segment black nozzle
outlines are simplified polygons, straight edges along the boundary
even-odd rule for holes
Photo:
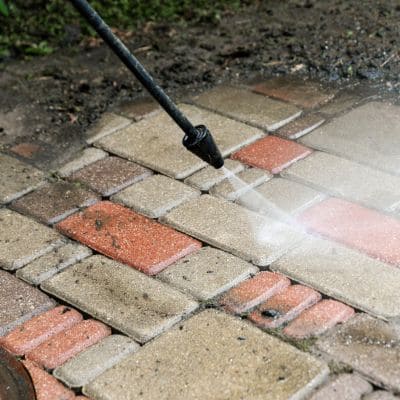
[[[211,134],[205,125],[199,125],[195,127],[196,132],[192,135],[185,134],[183,140],[183,144],[187,149],[200,158],[204,161],[216,168],[220,168],[224,165],[224,161],[220,152]]]

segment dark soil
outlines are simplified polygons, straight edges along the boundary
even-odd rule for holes
[[[294,74],[323,81],[331,85],[353,84],[365,81],[397,95],[399,84],[399,37],[400,6],[397,0],[374,1],[370,0],[267,0],[256,2],[234,14],[225,14],[219,23],[199,24],[188,26],[184,24],[147,24],[125,41],[165,90],[177,100],[224,82],[242,83],[281,74]],[[24,142],[39,144],[44,150],[43,155],[32,162],[44,169],[53,168],[71,158],[76,151],[84,146],[83,133],[104,111],[113,109],[122,103],[145,95],[144,89],[104,45],[91,48],[81,43],[73,47],[46,57],[24,61],[16,60],[0,64],[0,144],[6,152],[13,144]]]

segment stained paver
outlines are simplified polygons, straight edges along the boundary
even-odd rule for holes
[[[29,283],[36,285],[49,278],[65,268],[91,255],[92,251],[88,247],[73,243],[68,243],[55,249],[49,253],[36,259],[24,267],[17,270],[16,275],[17,277],[22,279]]]
[[[15,270],[25,265],[31,261],[50,251],[54,248],[58,247],[63,243],[62,236],[55,231],[36,222],[29,218],[7,209],[0,209],[0,222],[1,226],[0,233],[0,267],[10,270]]]
[[[267,170],[274,174],[280,173],[281,171],[297,161],[311,154],[312,150],[300,145],[295,142],[272,136],[267,136],[248,146],[235,153],[232,157],[233,158],[251,166]]]
[[[316,344],[317,348],[339,362],[349,366],[379,386],[398,392],[400,391],[400,365],[398,361],[400,356],[400,348],[399,344],[400,340],[398,329],[395,324],[389,324],[377,319],[372,318],[365,314],[359,314],[346,323],[338,327],[329,335],[321,337]]]
[[[69,183],[60,181],[60,182],[50,184],[43,186],[37,190],[30,193],[12,203],[11,207],[18,212],[24,214],[31,216],[43,223],[50,224],[56,223],[77,211],[79,208],[89,206],[100,200],[100,197],[91,191],[81,187],[73,183]]]
[[[104,196],[109,196],[128,186],[145,178],[151,175],[151,171],[139,165],[122,159],[118,157],[111,156],[102,159],[83,168],[71,175],[70,179],[79,181]]]
[[[47,369],[53,369],[59,366],[75,355],[101,340],[103,338],[111,334],[111,329],[99,321],[91,320],[84,320],[61,332],[51,337],[26,354],[26,358],[34,362],[38,365]]]
[[[248,192],[260,185],[271,179],[272,175],[262,170],[255,168],[249,168],[237,174],[231,174],[229,178],[225,180],[211,188],[210,193],[218,197],[224,198],[230,201],[236,200],[239,196]]]
[[[57,228],[67,235],[108,256],[140,270],[148,274],[156,274],[169,265],[180,258],[200,248],[201,243],[185,235],[134,212],[122,206],[107,201],[103,201],[81,212],[70,217],[58,224]]]
[[[240,196],[235,202],[249,209],[272,218],[294,223],[292,216],[321,201],[327,197],[322,193],[317,191],[299,183],[276,177],[257,187],[255,191],[250,191]]]
[[[261,266],[268,265],[279,257],[303,238],[303,234],[288,226],[248,210],[240,206],[212,196],[203,195],[178,207],[162,218],[163,221],[178,229],[214,246]]]
[[[74,388],[81,387],[94,379],[99,375],[119,362],[124,358],[138,349],[139,345],[129,338],[121,335],[112,335],[105,338],[98,343],[90,347],[86,350],[80,353],[53,371],[54,376],[70,387]]]
[[[359,95],[345,89],[345,90],[336,94],[334,99],[322,106],[318,111],[322,114],[330,117],[338,115],[356,106],[362,99]]]
[[[206,163],[183,148],[182,143],[183,134],[169,116],[164,113],[156,113],[110,136],[100,140],[97,145],[113,153],[138,163],[176,179],[183,179],[204,167]],[[205,124],[211,132],[222,154],[226,156],[261,137],[264,133],[258,129],[208,111],[190,105],[183,105],[179,107],[194,125]]]
[[[277,100],[270,99],[260,95],[253,93],[249,90],[244,88],[229,86],[221,86],[202,94],[194,99],[196,103],[204,107],[236,119],[272,132],[277,129],[296,118],[301,114],[301,110],[294,106]]]
[[[175,207],[188,200],[196,197],[200,195],[199,191],[178,181],[172,179],[163,175],[155,175],[123,190],[112,197],[112,200],[123,204],[142,214],[152,218],[158,218]]]
[[[108,154],[102,150],[92,147],[84,149],[81,153],[77,155],[75,159],[69,162],[62,167],[56,172],[62,177],[66,177],[77,171],[82,168],[87,166],[108,156]]]
[[[241,320],[215,310],[207,310],[191,318],[178,327],[164,334],[118,364],[84,387],[83,392],[91,398],[107,398],[108,400],[140,398],[144,400],[163,399],[192,400],[201,398],[205,400],[224,399],[236,400],[243,399],[250,400],[268,397],[272,399],[281,400],[300,398],[304,397],[328,375],[328,369],[324,363],[261,331]]]
[[[327,102],[334,97],[334,92],[325,88],[319,83],[315,81],[302,80],[290,77],[283,76],[270,79],[256,85],[252,88],[255,92],[282,100],[290,102],[302,108],[313,108]]]
[[[397,150],[400,146],[400,119],[399,106],[395,106],[390,104],[377,102],[369,102],[335,119],[310,133],[301,139],[302,142],[311,147],[337,154],[367,165],[396,174],[399,174],[400,163]]]
[[[44,175],[41,171],[10,156],[0,153],[0,204],[5,204],[33,190],[43,184],[44,180]]]
[[[331,297],[335,298],[378,317],[386,319],[399,318],[400,314],[397,301],[400,290],[400,271],[392,266],[353,250],[333,242],[319,239],[313,239],[309,238],[270,265],[271,269],[312,287]],[[379,284],[376,283],[379,275]]]
[[[238,285],[225,294],[219,301],[223,308],[228,311],[238,313],[243,313],[278,293],[290,285],[290,281],[282,275],[267,271],[264,271]]]
[[[54,303],[50,298],[40,291],[21,281],[6,271],[0,271],[0,336],[3,336],[16,327],[34,316],[54,307]]]
[[[10,332],[7,335],[0,339],[0,345],[10,352],[17,355],[23,355],[36,347],[54,335],[62,331],[71,327],[79,322],[83,319],[82,315],[77,311],[65,306],[59,306],[46,312],[45,312],[27,321]]]
[[[216,169],[212,166],[208,166],[186,178],[184,182],[189,185],[199,189],[202,191],[208,191],[212,187],[220,182],[226,178],[224,171],[220,169]],[[224,167],[230,171],[231,173],[236,174],[244,170],[244,165],[234,160],[226,159],[224,163]]]
[[[75,400],[75,396],[74,392],[70,390],[65,387],[51,375],[39,367],[34,363],[26,359],[23,363],[25,367],[28,371],[32,379],[34,387],[37,400]]]
[[[338,197],[342,197],[365,205],[371,207],[390,211],[400,208],[400,177],[395,176],[337,156],[321,152],[315,152],[308,157],[296,163],[282,173],[289,178],[304,183],[324,192]]]
[[[297,139],[312,131],[321,125],[325,121],[323,117],[318,114],[308,114],[297,119],[284,126],[277,131],[276,130],[276,135],[288,139]]]
[[[382,261],[395,265],[400,265],[400,221],[394,218],[345,200],[333,198],[329,198],[308,209],[300,215],[299,220],[309,230],[358,250]]]
[[[296,319],[291,322],[284,328],[283,333],[289,336],[299,339],[305,338],[322,334],[323,333],[337,324],[345,322],[354,315],[354,310],[350,307],[344,304],[334,300],[323,300],[301,313]]]
[[[104,113],[100,119],[95,124],[86,134],[87,138],[86,141],[90,144],[125,127],[126,127],[132,123],[131,119],[112,113]]]
[[[321,295],[311,288],[301,285],[290,285],[257,307],[257,309],[250,314],[249,317],[254,323],[263,328],[276,328],[282,325],[286,322],[295,318],[303,311],[317,302],[321,299]]]
[[[258,271],[258,268],[244,261],[239,258],[220,250],[209,247],[204,247],[197,252],[190,255],[170,266],[158,275],[160,279],[201,300],[208,300],[231,288]]]
[[[21,157],[27,158],[28,159],[32,159],[34,156],[36,154],[42,150],[42,148],[40,145],[33,143],[25,142],[23,142],[13,146],[8,150]]]
[[[164,331],[177,322],[185,315],[197,309],[197,303],[188,297],[166,285],[147,276],[127,266],[101,256],[92,256],[76,265],[71,267],[43,283],[42,288],[47,291],[130,336],[140,342],[144,342]]]
[[[156,101],[149,97],[144,97],[128,101],[118,105],[114,110],[116,114],[122,115],[135,121],[138,121],[148,116],[152,113],[160,111],[160,107]]]
[[[330,381],[313,395],[311,396],[310,400],[356,400],[365,399],[365,396],[373,390],[371,385],[365,380],[358,375],[354,374],[341,374]]]
[[[363,400],[397,400],[400,398],[389,392],[381,390],[377,390],[372,393],[369,394],[364,397]]]

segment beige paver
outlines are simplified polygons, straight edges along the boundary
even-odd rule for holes
[[[400,397],[396,396],[393,394],[389,392],[380,390],[378,390],[362,398],[364,399],[361,400],[399,400],[400,398]]]
[[[197,302],[164,284],[153,279],[129,267],[99,255],[95,255],[84,260],[42,283],[41,287],[46,291],[58,297],[130,336],[140,342],[144,342],[154,337],[177,322],[184,316],[197,308]]]
[[[188,293],[201,300],[208,300],[236,285],[258,271],[258,268],[237,257],[223,251],[209,247],[203,247],[203,248],[179,261],[169,267],[158,275],[160,279],[174,286],[183,291]]]
[[[301,114],[301,110],[290,104],[281,101],[268,98],[262,95],[256,94],[247,89],[238,87],[228,86],[221,86],[202,94],[194,99],[196,103],[206,108],[211,109],[233,118],[253,125],[269,131],[273,131],[277,129],[296,118]]]
[[[129,125],[133,122],[129,119],[124,117],[113,113],[104,113],[101,117],[87,133],[86,135],[87,139],[86,138],[87,143],[91,144],[96,141]]]
[[[182,205],[163,217],[163,221],[184,232],[221,249],[261,266],[267,265],[274,261],[303,238],[302,234],[288,226],[264,216],[257,214],[242,207],[222,199],[207,195],[204,195]]]
[[[251,400],[268,398],[276,400],[299,399],[303,398],[328,375],[328,368],[324,363],[269,335],[241,320],[215,310],[207,310],[191,318],[184,323],[156,339],[103,374],[83,389],[84,393],[90,397],[111,400],[131,400],[139,398],[145,400],[161,399],[190,400],[198,399],[209,400],[222,399],[237,400],[242,399]]]
[[[155,175],[151,177],[133,185],[123,190],[112,197],[112,200],[123,204],[131,208],[140,213],[153,218],[158,218],[175,207],[188,200],[196,197],[200,195],[199,191],[185,184],[162,175]]]
[[[130,160],[138,163],[174,178],[183,179],[204,167],[206,163],[185,149],[182,145],[183,133],[166,113],[156,113],[124,129],[98,141],[96,145]],[[244,146],[255,141],[263,135],[262,131],[236,121],[196,107],[183,104],[180,108],[194,125],[205,124],[211,132],[222,154],[226,156]]]

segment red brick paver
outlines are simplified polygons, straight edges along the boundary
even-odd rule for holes
[[[238,313],[244,312],[264,301],[290,285],[289,279],[277,273],[265,271],[266,272],[261,272],[254,277],[241,283],[241,284],[235,287],[228,292],[221,298],[220,303],[227,311]]]
[[[274,174],[278,173],[289,166],[293,163],[307,156],[312,153],[312,150],[295,142],[272,136],[267,136],[244,148],[233,154],[232,158],[249,165],[267,170]]]
[[[0,339],[0,345],[7,349],[10,352],[17,355],[22,355],[30,351],[54,335],[73,326],[82,320],[82,315],[77,311],[64,306],[59,306],[36,317],[35,317],[16,328],[3,338]]]
[[[85,320],[62,332],[52,337],[27,354],[26,357],[39,365],[48,369],[53,369],[62,364],[75,355],[99,341],[103,338],[111,334],[111,329],[99,321],[91,320]]]
[[[37,366],[36,364],[26,359],[23,363],[25,367],[28,371],[32,379],[33,384],[35,389],[37,400],[71,400],[75,399],[75,393],[65,387],[51,375]]]
[[[38,152],[42,150],[41,146],[38,145],[33,143],[28,143],[24,142],[14,146],[10,148],[10,151],[22,157],[30,159]]]
[[[259,326],[265,328],[276,328],[280,326],[284,323],[298,316],[303,311],[317,302],[321,299],[321,294],[312,289],[302,285],[291,285],[266,301],[250,314],[249,318]]]
[[[309,229],[319,234],[341,243],[345,245],[366,253],[370,256],[395,265],[400,266],[400,221],[394,218],[387,216],[376,211],[341,199],[334,198],[330,198],[310,208],[299,216],[299,221]]]
[[[176,260],[202,247],[201,243],[185,235],[138,214],[120,205],[104,201],[68,218],[57,225],[59,230],[69,236],[108,256],[131,266],[148,274],[156,274]]]
[[[321,334],[336,325],[336,324],[345,322],[354,315],[354,309],[344,304],[334,300],[323,300],[312,307],[306,310],[283,330],[283,333],[294,338],[300,339]]]

